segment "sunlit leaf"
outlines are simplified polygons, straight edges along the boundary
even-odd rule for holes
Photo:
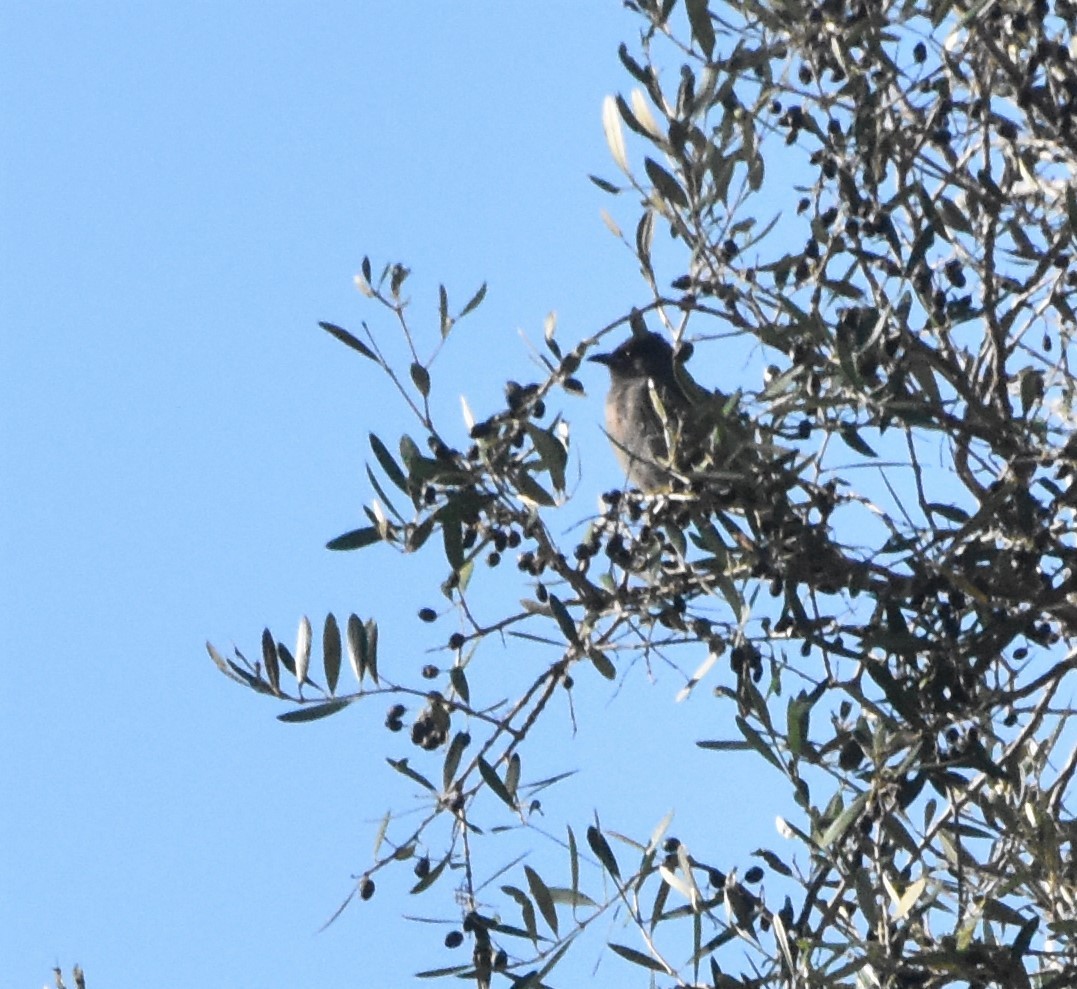
[[[308,617],[304,615],[300,621],[297,637],[297,641],[294,659],[295,676],[298,683],[302,685],[307,679],[311,652],[312,634],[311,624]]]
[[[212,644],[207,639],[206,646],[207,651],[218,670],[227,676],[234,678],[228,663],[220,654]]]
[[[623,133],[621,129],[621,118],[617,108],[616,99],[612,96],[607,96],[603,102],[602,119],[605,135],[609,149],[615,163],[626,174],[630,173],[625,147]]]

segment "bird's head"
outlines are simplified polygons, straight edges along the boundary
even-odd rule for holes
[[[607,366],[613,378],[649,378],[660,381],[670,380],[673,376],[673,349],[665,339],[657,333],[646,331],[635,334],[611,352],[590,356],[588,360]]]

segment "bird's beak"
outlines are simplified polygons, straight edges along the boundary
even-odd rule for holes
[[[608,366],[612,364],[613,355],[609,353],[604,353],[602,354],[596,354],[587,358],[588,361],[602,364]]]

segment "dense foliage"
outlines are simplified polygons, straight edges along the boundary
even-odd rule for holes
[[[377,335],[322,325],[395,381],[417,424],[393,452],[375,436],[367,522],[329,544],[340,551],[385,543],[412,554],[428,543],[421,568],[461,617],[449,669],[425,666],[411,683],[390,682],[378,671],[376,622],[325,622],[322,669],[312,681],[310,623],[293,652],[266,631],[259,662],[210,654],[230,677],[295,703],[282,718],[322,718],[372,694],[394,694],[388,727],[409,729],[416,759],[392,762],[426,797],[426,814],[398,834],[395,820],[355,895],[371,897],[377,872],[406,862],[420,891],[442,884],[460,896],[467,962],[447,953],[445,974],[524,985],[557,984],[556,963],[595,918],[619,910],[636,935],[611,946],[640,984],[720,986],[1068,986],[1077,984],[1077,887],[1067,795],[1076,765],[1063,678],[1077,663],[1077,545],[1074,538],[1073,348],[1077,231],[1077,9],[1067,0],[683,0],[634,0],[641,34],[619,52],[629,80],[602,117],[618,177],[593,179],[616,203],[607,222],[635,256],[649,296],[592,338],[566,349],[548,327],[545,380],[506,386],[504,409],[470,425],[469,444],[430,411],[432,360],[418,355],[483,301],[481,292],[455,315],[442,289],[440,332],[412,325],[401,263],[362,271],[361,288],[397,320],[415,358],[407,371],[386,358]],[[730,749],[750,752],[787,786],[783,831],[799,850],[766,848],[744,873],[662,834],[611,837],[582,806],[556,877],[516,864],[498,890],[476,895],[473,864],[485,851],[485,820],[500,802],[525,819],[530,810],[520,771],[554,701],[582,677],[617,678],[636,656],[695,656],[687,690],[704,681],[724,706],[730,737],[700,740],[720,761]],[[569,432],[555,409],[600,338],[612,345],[646,324],[675,343],[679,372],[709,432],[705,449],[675,463],[668,491],[610,491],[586,532],[564,543]],[[514,636],[548,657],[515,699],[491,710],[482,659]],[[727,395],[690,382],[709,349],[736,346],[764,371],[758,386]],[[529,591],[520,609],[486,617],[490,566],[514,567]],[[359,685],[345,692],[338,678],[346,654]]]

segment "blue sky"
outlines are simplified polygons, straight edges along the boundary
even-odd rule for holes
[[[380,701],[308,727],[278,724],[280,708],[222,679],[204,654],[205,640],[255,653],[263,625],[290,641],[300,614],[358,613],[382,625],[384,665],[414,671],[451,628],[420,629],[413,614],[436,599],[439,572],[380,550],[332,555],[324,541],[362,522],[370,430],[394,447],[407,413],[371,366],[316,328],[319,319],[356,327],[362,318],[392,342],[392,326],[351,284],[363,257],[409,264],[417,325],[434,340],[439,281],[458,307],[486,280],[487,302],[455,332],[441,362],[435,400],[457,417],[461,391],[478,414],[493,408],[505,378],[535,375],[520,332],[537,341],[551,309],[570,345],[648,298],[633,260],[599,219],[610,200],[585,178],[589,172],[615,177],[600,123],[603,96],[629,85],[615,51],[637,28],[618,3],[472,4],[321,3],[69,4],[8,1],[0,7],[0,450],[0,537],[5,687],[0,691],[3,809],[0,821],[0,981],[9,986],[45,985],[53,965],[82,964],[94,986],[400,985],[411,972],[457,961],[440,946],[447,927],[404,923],[402,911],[453,919],[450,901],[409,900],[404,872],[320,935],[317,931],[368,863],[377,819],[413,798],[382,758],[410,753],[384,730]],[[608,824],[643,836],[671,808],[677,834],[729,850],[728,866],[772,835],[773,809],[692,740],[729,734],[705,693],[674,710],[675,676],[638,669],[613,700],[583,697],[576,737],[565,714],[541,770],[581,769],[580,778],[542,799],[582,833],[597,802]],[[588,374],[589,398],[564,401],[583,478],[573,523],[593,510],[595,494],[619,480],[599,426],[603,377]],[[633,974],[607,956],[597,978],[610,986]],[[530,834],[535,864],[564,859]],[[641,715],[668,718],[659,733],[638,731]],[[589,972],[598,946],[580,958]]]

